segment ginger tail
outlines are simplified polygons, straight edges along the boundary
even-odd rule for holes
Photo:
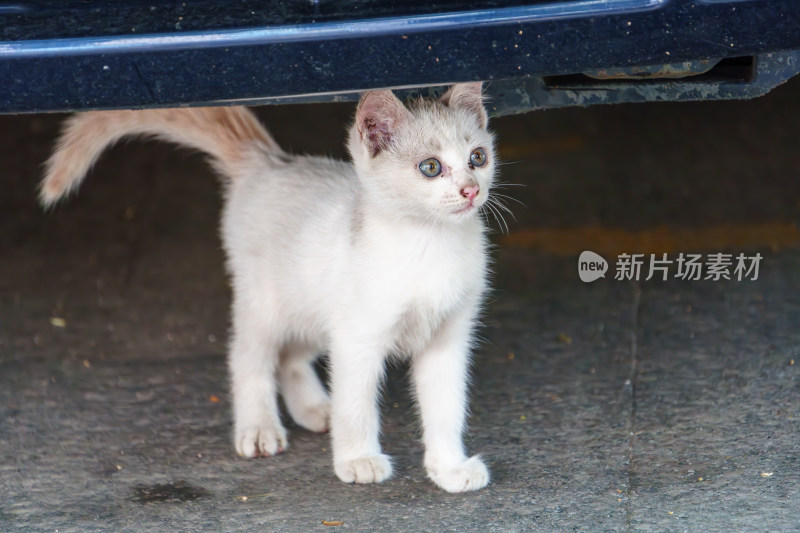
[[[242,162],[255,150],[279,155],[283,152],[252,112],[243,107],[208,107],[198,108],[98,111],[77,114],[68,119],[54,151],[46,164],[45,176],[40,185],[40,199],[44,206],[50,206],[80,185],[86,174],[105,149],[126,136],[152,136],[205,152],[211,156],[211,161],[218,172],[230,179],[234,178]]]

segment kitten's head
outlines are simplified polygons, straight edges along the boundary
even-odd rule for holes
[[[474,218],[480,208],[487,200],[496,168],[493,136],[487,129],[488,117],[483,105],[481,83],[456,84],[438,100],[418,100],[407,107],[389,90],[369,91],[361,97],[350,133],[348,146],[359,176],[367,193],[389,209],[426,220],[451,221],[458,222]]]

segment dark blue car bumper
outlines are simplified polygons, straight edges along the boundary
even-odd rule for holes
[[[438,3],[326,0],[294,2],[230,1],[144,2],[133,0],[123,3],[81,1],[0,3],[0,113],[191,105],[237,102],[257,103],[351,99],[358,91],[380,87],[428,87],[460,81],[494,80],[489,87],[498,114],[545,107],[630,101],[744,98],[762,94],[800,71],[800,2],[793,0],[595,0],[462,3],[450,0]]]

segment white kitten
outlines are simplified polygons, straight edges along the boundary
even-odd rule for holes
[[[102,151],[125,135],[151,135],[207,152],[227,186],[222,232],[233,283],[233,332],[229,358],[235,414],[235,448],[245,457],[271,456],[288,448],[286,432],[280,420],[277,398],[279,390],[294,421],[313,431],[332,430],[334,471],[343,482],[381,482],[392,475],[392,464],[380,448],[378,395],[388,355],[410,358],[414,386],[422,418],[427,473],[436,484],[451,493],[479,489],[489,482],[488,470],[478,456],[467,458],[462,442],[467,406],[466,390],[473,329],[486,286],[487,248],[484,224],[479,211],[488,198],[495,170],[493,136],[488,130],[480,83],[455,85],[439,101],[417,101],[407,108],[388,90],[367,92],[361,99],[347,141],[353,164],[314,157],[292,156],[284,153],[248,110],[234,107],[82,113],[71,118],[48,164],[40,195],[48,206],[76,187]],[[325,351],[330,355],[330,398],[311,365]]]

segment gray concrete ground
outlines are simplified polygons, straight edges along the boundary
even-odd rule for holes
[[[378,486],[347,486],[334,479],[327,438],[290,426],[291,449],[276,459],[243,460],[233,454],[225,361],[229,296],[216,227],[219,208],[218,184],[200,158],[161,144],[136,142],[115,149],[102,159],[78,196],[47,215],[35,205],[35,186],[61,116],[0,116],[0,473],[0,531],[763,531],[800,531],[800,296],[799,179],[800,83],[795,82],[753,102],[642,105],[552,111],[496,120],[506,180],[527,185],[505,191],[521,200],[508,236],[497,235],[495,286],[476,358],[468,448],[485,456],[494,476],[489,487],[476,493],[449,496],[425,480],[417,426],[402,367],[394,370],[386,391],[384,446],[396,458],[396,478]],[[756,281],[615,281],[613,259],[620,252],[696,252],[762,253],[759,277]],[[296,151],[340,155],[348,104],[260,109],[279,141]],[[613,261],[607,277],[587,285],[577,278],[577,256],[588,248]]]

